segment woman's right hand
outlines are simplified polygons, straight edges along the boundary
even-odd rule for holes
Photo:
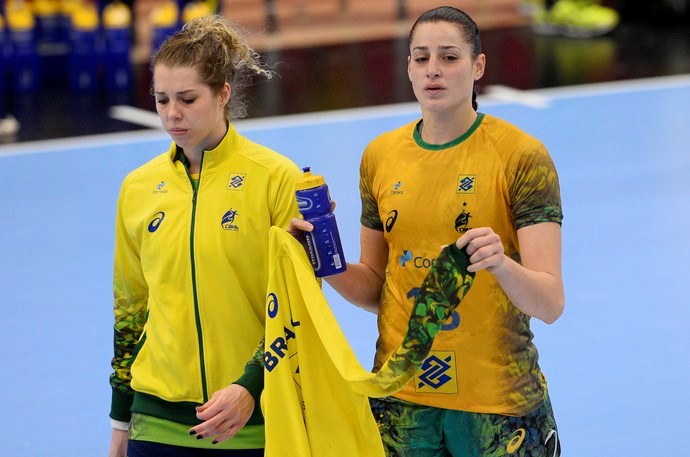
[[[302,232],[311,232],[314,228],[312,224],[308,222],[301,218],[293,218],[285,230],[293,236],[299,239]],[[331,201],[331,213],[335,210],[336,205],[335,201]]]
[[[312,224],[300,218],[293,218],[286,229],[288,233],[295,237],[299,239],[302,232],[311,232],[314,228]]]

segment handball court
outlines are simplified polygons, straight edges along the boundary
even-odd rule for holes
[[[480,111],[504,118],[544,141],[559,171],[564,212],[563,235],[563,271],[566,290],[566,308],[562,318],[550,326],[533,319],[532,326],[557,419],[565,457],[686,455],[690,420],[690,310],[688,294],[690,279],[690,73],[686,63],[663,76],[627,78],[556,87],[526,88],[490,79],[479,97]],[[112,354],[112,263],[115,207],[120,184],[126,173],[168,148],[169,137],[156,126],[156,115],[145,110],[123,108],[110,114],[150,124],[125,131],[22,141],[0,145],[0,312],[2,316],[0,380],[2,457],[106,456],[110,436],[108,379]],[[359,224],[358,165],[364,146],[378,134],[419,117],[417,104],[403,102],[342,109],[309,110],[278,116],[257,116],[235,123],[241,132],[325,176],[337,205],[336,214],[347,257],[355,261],[359,254]],[[345,302],[325,284],[324,289],[338,321],[364,368],[371,366],[376,335],[375,317]]]

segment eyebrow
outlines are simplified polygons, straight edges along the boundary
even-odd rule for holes
[[[178,92],[177,92],[173,95],[187,95],[187,94],[195,92],[195,89],[187,89],[189,90],[185,90]],[[153,93],[156,95],[168,95],[164,92],[160,91],[155,91],[155,89]]]
[[[461,48],[457,46],[449,45],[445,45],[447,46],[439,46],[438,49],[444,51],[442,50],[455,49],[460,50]],[[428,51],[430,47],[424,46],[418,46],[412,49],[414,52],[415,50]]]

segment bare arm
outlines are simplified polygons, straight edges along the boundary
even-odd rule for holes
[[[115,429],[113,427],[111,441],[109,451],[109,457],[125,457],[127,453],[128,439],[128,431]]]
[[[381,294],[385,277],[385,272],[388,255],[388,248],[382,232],[362,226],[360,235],[361,251],[359,263],[347,263],[347,268],[345,272],[335,275],[326,277],[325,280],[341,295],[348,301],[368,311],[377,314],[379,309]],[[299,218],[294,218],[287,229],[294,237],[301,231],[309,232],[314,229],[311,224]]]
[[[382,232],[362,226],[360,235],[361,253],[359,263],[347,263],[347,270],[343,273],[325,278],[330,285],[348,301],[368,311],[377,314],[379,310],[381,294],[385,278],[385,272],[388,255],[388,247]]]
[[[493,274],[514,305],[524,313],[537,318],[549,324],[555,322],[564,310],[564,292],[561,268],[561,229],[558,224],[547,222],[524,227],[517,231],[522,264],[517,263],[505,255],[500,237],[487,227],[469,230],[455,242],[460,249],[466,245],[471,263],[468,271],[478,271],[484,269]]]

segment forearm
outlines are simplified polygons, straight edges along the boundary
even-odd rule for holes
[[[113,429],[112,432],[111,441],[109,451],[109,457],[125,457],[127,454],[128,436],[128,432],[123,430]]]
[[[380,299],[383,286],[384,278],[380,276],[371,268],[365,264],[361,263],[348,263],[346,271],[340,274],[326,277],[327,283],[349,302],[363,309],[378,315],[380,303]]]
[[[260,398],[264,385],[264,364],[265,338],[262,338],[255,350],[251,359],[246,363],[243,375],[232,383],[240,385],[249,391],[257,404],[259,404]]]
[[[519,310],[528,315],[539,319],[549,324],[555,322],[562,313],[564,308],[564,292],[562,279],[547,272],[536,271],[528,269],[506,256],[501,269],[493,272],[502,288],[511,301]]]

